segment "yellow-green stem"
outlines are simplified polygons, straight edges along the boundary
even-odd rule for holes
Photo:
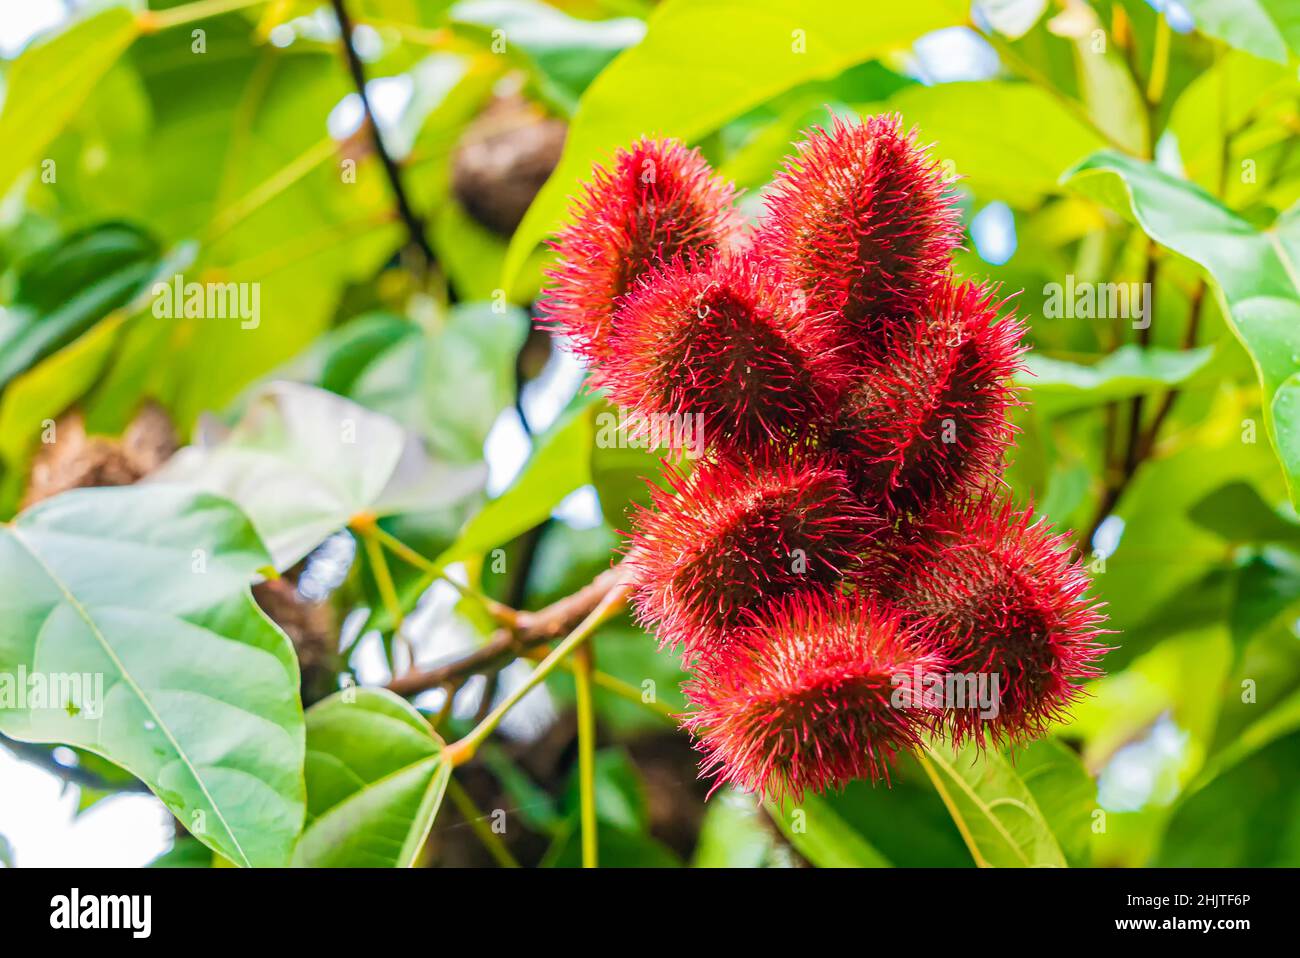
[[[447,793],[463,819],[467,822],[485,848],[499,866],[507,868],[517,868],[522,867],[487,822],[467,792],[454,778],[448,780]]]
[[[592,689],[593,665],[590,646],[584,645],[574,651],[573,661],[576,691],[581,836],[582,840],[582,863],[584,868],[596,868],[598,863],[597,820],[595,786],[595,722]]]
[[[392,626],[394,633],[398,632],[404,620],[404,616],[389,566],[378,538],[372,531],[376,526],[361,532],[362,541],[379,589],[381,598],[393,622]]]
[[[447,746],[445,757],[455,765],[460,765],[470,760],[479,746],[489,737],[507,713],[535,687],[547,678],[562,662],[585,642],[604,623],[618,614],[626,602],[630,589],[625,583],[610,590],[596,607],[546,656],[529,677],[497,706],[465,737]]]

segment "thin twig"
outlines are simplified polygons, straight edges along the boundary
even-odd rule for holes
[[[339,26],[342,44],[349,70],[361,101],[367,125],[370,131],[373,145],[393,192],[399,215],[408,230],[410,245],[420,253],[426,268],[432,265],[436,258],[426,236],[423,221],[414,211],[402,182],[399,169],[383,142],[379,126],[368,95],[364,67],[353,43],[353,25],[343,0],[330,0]]]
[[[475,673],[487,670],[520,656],[536,646],[561,638],[603,601],[610,592],[625,583],[627,573],[623,565],[619,565],[603,572],[584,588],[538,611],[518,611],[515,629],[500,628],[488,642],[456,660],[429,669],[413,669],[393,679],[387,687],[399,695],[410,696]]]

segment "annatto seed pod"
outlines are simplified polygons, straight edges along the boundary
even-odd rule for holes
[[[1018,398],[1011,378],[1020,366],[1024,325],[1012,317],[997,321],[1000,304],[986,286],[948,281],[939,284],[907,329],[897,334],[883,355],[865,366],[856,385],[847,392],[830,431],[829,445],[845,455],[846,465],[865,499],[884,503],[891,512],[909,512],[964,489],[968,491],[1000,474],[1003,456],[1014,435],[1007,414]]]
[[[611,172],[597,165],[591,182],[571,206],[570,224],[551,245],[558,255],[558,263],[547,272],[550,285],[538,308],[544,323],[572,340],[575,348],[591,361],[605,360],[612,317],[619,298],[631,289],[635,280],[660,262],[681,254],[705,255],[735,242],[744,219],[732,205],[733,186],[714,175],[697,150],[689,150],[676,140],[642,140],[615,155]]]
[[[808,316],[799,301],[777,283],[764,260],[752,254],[736,253],[697,263],[679,259],[645,276],[617,311],[610,352],[599,378],[613,402],[628,406],[650,421],[687,418],[701,426],[709,446],[751,454],[771,445],[792,445],[807,439],[811,425],[832,412],[848,375],[846,364],[834,351],[834,331],[822,317]]]
[[[961,228],[943,171],[916,145],[914,132],[904,132],[898,115],[878,115],[859,123],[836,120],[830,130],[815,128],[774,181],[768,200],[768,213],[756,241],[779,261],[788,280],[814,300],[814,308],[829,308],[842,315],[845,330],[855,342],[868,346],[897,317],[914,311],[949,268],[949,256],[960,242]]]
[[[954,673],[998,675],[998,715],[986,718],[977,708],[947,709],[944,717],[956,742],[1019,742],[1042,735],[1051,723],[1066,718],[1069,705],[1081,694],[1079,682],[1101,674],[1095,663],[1108,650],[1098,640],[1105,634],[1100,606],[1086,595],[1090,580],[1080,564],[1071,557],[1068,534],[1056,534],[1045,520],[1035,521],[1033,508],[1020,511],[1010,503],[988,495],[943,506],[922,520],[918,543],[897,558],[892,576],[877,589],[905,609],[911,621],[929,625],[938,651],[948,660]]]
[[[693,709],[685,720],[703,754],[701,775],[716,775],[716,787],[726,783],[771,799],[789,794],[800,800],[806,788],[819,793],[857,779],[888,780],[888,764],[898,751],[919,746],[921,735],[936,724],[937,710],[915,688],[914,676],[942,674],[947,666],[916,626],[907,626],[896,610],[868,599],[834,593],[791,596],[770,606],[764,622],[744,632],[686,687]]]
[[[852,496],[843,472],[818,461],[765,463],[760,461],[703,461],[688,478],[670,470],[667,478],[676,494],[652,486],[652,507],[633,514],[634,533],[627,553],[636,584],[635,603],[640,621],[655,628],[663,646],[684,648],[688,661],[711,654],[727,642],[729,632],[747,623],[766,601],[798,591],[834,591],[884,522]]]

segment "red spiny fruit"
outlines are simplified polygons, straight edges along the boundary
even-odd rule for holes
[[[1069,705],[1081,694],[1079,682],[1101,674],[1095,663],[1108,650],[1097,640],[1105,633],[1100,606],[1085,594],[1091,582],[1080,564],[1071,557],[1068,535],[1055,533],[1045,520],[1035,521],[1033,508],[1019,512],[1011,503],[987,496],[942,506],[922,521],[919,542],[897,561],[895,578],[882,589],[916,621],[930,626],[937,649],[958,673],[998,674],[999,711],[996,717],[982,717],[979,709],[949,709],[945,715],[955,741],[1020,742],[1043,734],[1051,723],[1066,718]]]
[[[627,552],[637,589],[635,599],[639,619],[657,629],[662,645],[684,648],[688,659],[713,652],[726,643],[729,631],[747,623],[765,601],[800,590],[833,591],[884,522],[852,496],[843,472],[816,461],[760,462],[728,459],[702,462],[688,478],[669,470],[673,493],[652,486],[652,508],[639,510],[633,517],[634,534]]]
[[[734,243],[744,220],[732,206],[733,187],[715,176],[697,150],[689,150],[676,140],[641,140],[627,150],[616,153],[611,171],[596,166],[591,183],[571,207],[572,222],[550,245],[558,254],[558,263],[546,273],[552,284],[539,305],[543,322],[572,339],[576,349],[590,360],[599,361],[607,358],[607,342],[613,314],[620,297],[631,289],[635,280],[660,262],[685,253],[706,254]]]
[[[1014,435],[1006,414],[1018,395],[1011,378],[1020,366],[1024,325],[1013,317],[997,321],[1000,304],[989,289],[973,283],[954,284],[950,279],[938,285],[906,331],[894,336],[885,354],[864,367],[859,382],[847,392],[830,431],[830,446],[846,454],[847,467],[865,499],[886,503],[890,510],[908,512],[999,475],[1003,456]]]
[[[774,602],[763,624],[744,631],[686,689],[694,709],[685,720],[703,754],[702,775],[716,774],[717,785],[728,784],[769,797],[792,795],[799,801],[806,788],[818,793],[855,779],[888,780],[888,763],[897,751],[916,747],[938,717],[933,705],[916,688],[913,676],[944,672],[944,659],[928,647],[922,628],[906,625],[891,607],[858,596],[804,594]]]
[[[744,453],[756,453],[769,444],[795,444],[806,439],[810,424],[825,418],[833,409],[846,375],[844,362],[834,351],[834,333],[822,317],[809,317],[789,291],[779,285],[761,258],[740,252],[697,263],[679,259],[644,277],[619,308],[601,381],[612,401],[631,407],[651,421],[690,417],[699,424],[709,445]]]
[[[878,115],[857,124],[836,119],[830,130],[815,128],[775,180],[768,201],[769,213],[756,241],[778,261],[790,282],[813,298],[815,307],[839,312],[853,341],[869,345],[888,324],[918,307],[933,284],[948,271],[950,254],[960,243],[961,228],[943,172],[915,142],[915,132],[904,132],[898,115]]]

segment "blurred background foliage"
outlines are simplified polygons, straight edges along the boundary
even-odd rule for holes
[[[837,115],[898,111],[957,178],[968,236],[956,270],[998,282],[1031,326],[1034,345],[1010,485],[1059,525],[1074,528],[1116,630],[1104,677],[1057,735],[1010,755],[904,762],[891,790],[861,785],[766,814],[747,797],[720,792],[706,804],[688,742],[659,711],[600,688],[597,787],[602,865],[1300,864],[1300,405],[1300,24],[1288,0],[916,0],[903,4],[713,0],[348,0],[371,106],[424,234],[416,243],[398,213],[328,5],[306,0],[115,3],[51,2],[47,29],[7,50],[0,140],[0,515],[71,486],[130,482],[153,471],[176,445],[223,435],[271,379],[317,386],[391,420],[438,470],[436,483],[397,495],[375,462],[315,461],[276,430],[245,439],[309,487],[312,475],[354,474],[371,497],[339,506],[377,511],[386,530],[509,605],[534,609],[574,591],[610,564],[629,504],[643,500],[656,455],[596,443],[604,402],[581,391],[582,368],[529,322],[547,258],[543,243],[591,166],[641,134],[682,137],[745,190],[745,210],[760,216],[763,188],[802,131]],[[351,676],[381,685],[407,660],[367,556],[344,530],[349,510],[271,535],[257,502],[240,501],[297,587],[258,599],[296,641],[308,704]],[[456,777],[479,809],[510,809],[509,853],[525,863],[576,864],[572,682],[563,672],[514,715],[502,740]],[[405,564],[393,569],[416,658],[431,663],[487,640],[493,627],[473,602]],[[178,273],[190,281],[260,283],[260,323],[153,316],[151,286]],[[625,618],[597,639],[597,667],[638,694],[652,682],[660,706],[681,707],[676,665]],[[1069,283],[1152,283],[1150,330],[1123,318],[1051,316],[1048,289]],[[443,865],[492,862],[456,801],[438,819],[422,860]],[[79,769],[85,806],[130,782],[101,758],[22,746],[22,757]],[[454,731],[528,672],[524,661],[462,687],[445,720]],[[80,445],[43,449],[41,431],[54,419],[82,431]],[[183,837],[162,864],[208,864],[212,855]],[[217,489],[226,441],[198,467]],[[438,689],[414,700],[431,719],[445,713]],[[316,414],[282,401],[285,416]]]

